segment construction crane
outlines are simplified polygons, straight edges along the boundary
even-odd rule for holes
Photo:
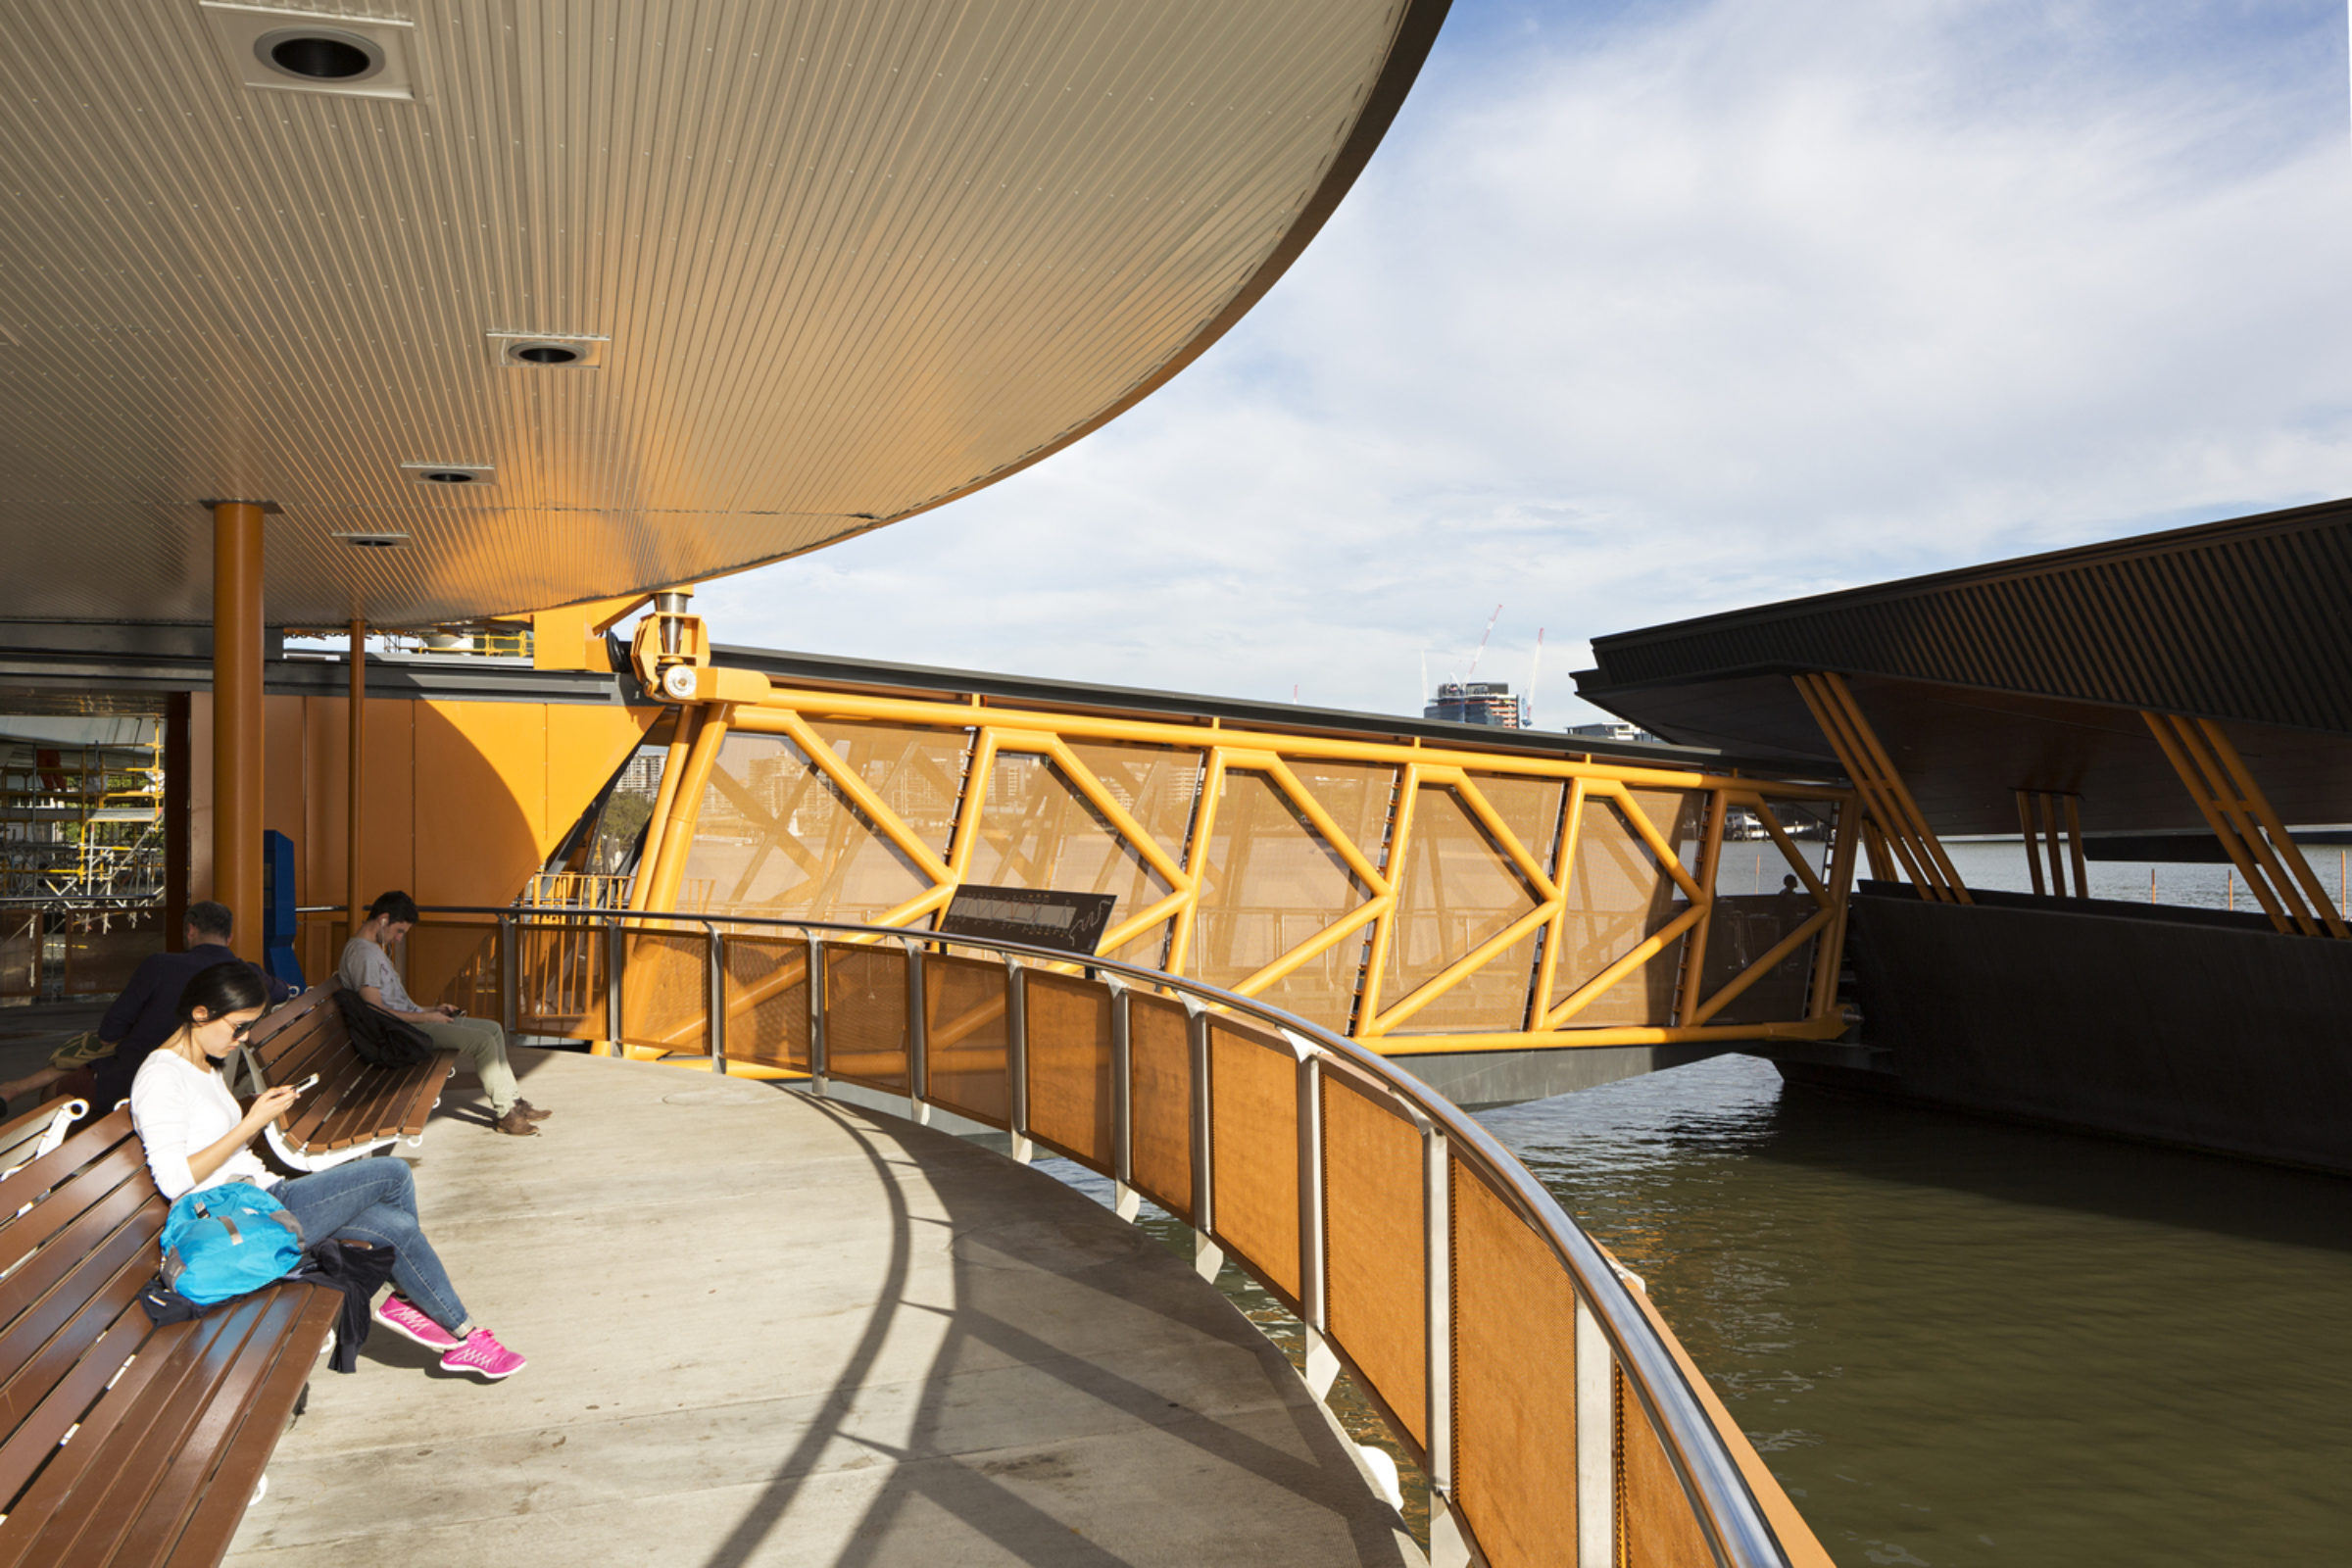
[[[1544,632],[1544,628],[1540,627],[1537,635],[1535,652],[1526,700],[1521,711],[1520,723],[1522,728],[1533,728],[1535,724],[1535,701],[1541,674],[1541,663]]]
[[[1498,604],[1490,617],[1468,670],[1464,677],[1466,683],[1474,674],[1504,606]]]

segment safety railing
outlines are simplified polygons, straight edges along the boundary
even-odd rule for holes
[[[1321,1397],[1345,1367],[1429,1479],[1434,1563],[1828,1565],[1829,1559],[1646,1301],[1516,1158],[1446,1099],[1356,1043],[1245,997],[1147,969],[1013,944],[824,922],[508,908],[430,908],[410,941],[440,935],[473,947],[445,995],[526,1033],[592,1039],[705,1061],[712,1071],[803,1076],[818,1094],[837,1081],[906,1099],[918,1120],[938,1109],[1008,1134],[1014,1158],[1049,1150],[1113,1181],[1118,1211],[1132,1220],[1146,1198],[1196,1232],[1197,1264],[1207,1278],[1230,1256],[1305,1325],[1304,1378]]]

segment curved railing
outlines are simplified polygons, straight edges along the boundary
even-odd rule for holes
[[[1154,971],[1010,943],[825,922],[515,908],[432,908],[414,937],[473,945],[447,994],[523,1033],[606,1040],[708,1060],[711,1068],[853,1083],[1006,1132],[1018,1158],[1042,1146],[1112,1180],[1126,1218],[1145,1197],[1194,1229],[1204,1274],[1229,1255],[1306,1325],[1305,1378],[1321,1396],[1345,1365],[1430,1479],[1433,1562],[1821,1565],[1830,1561],[1644,1299],[1516,1158],[1449,1102],[1369,1050],[1261,1003]]]

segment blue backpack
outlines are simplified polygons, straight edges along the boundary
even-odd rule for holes
[[[273,1197],[249,1183],[234,1182],[185,1194],[172,1204],[161,1238],[164,1283],[196,1305],[207,1306],[260,1289],[283,1277],[299,1265],[303,1244],[298,1221]]]

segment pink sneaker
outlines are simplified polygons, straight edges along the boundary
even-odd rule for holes
[[[395,1293],[373,1308],[372,1317],[376,1323],[426,1348],[440,1352],[452,1351],[464,1343],[435,1322],[410,1301]]]
[[[527,1364],[526,1358],[503,1346],[488,1330],[476,1328],[462,1345],[442,1355],[440,1364],[444,1370],[455,1372],[470,1372],[489,1381],[497,1381],[519,1371]]]

